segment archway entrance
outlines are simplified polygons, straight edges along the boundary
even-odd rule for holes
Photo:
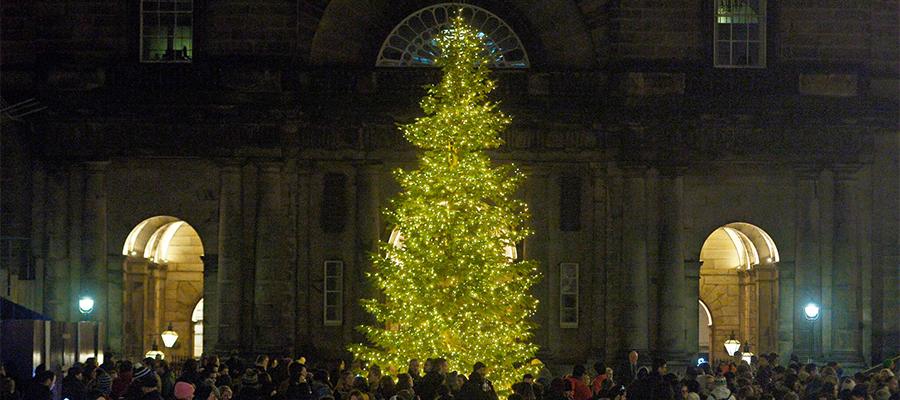
[[[776,264],[779,260],[779,254],[774,242],[768,234],[758,227],[747,223],[737,222],[720,227],[710,234],[701,249],[700,292],[701,307],[700,316],[700,341],[701,354],[705,344],[709,350],[708,359],[713,362],[725,360],[728,356],[724,349],[724,343],[733,334],[742,344],[740,352],[767,353],[777,350],[778,317],[777,313],[778,297]],[[703,343],[704,324],[708,324],[709,343]]]
[[[203,296],[203,246],[197,231],[186,222],[172,216],[158,216],[144,220],[133,228],[123,247],[123,254],[127,257],[124,264],[123,351],[125,357],[142,357],[155,345],[165,353],[167,359],[181,359],[194,356],[194,340],[197,322],[193,318]],[[178,334],[178,339],[172,349],[165,349],[159,335],[171,325]],[[200,326],[202,336],[202,316]]]

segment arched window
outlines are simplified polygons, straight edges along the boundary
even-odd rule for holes
[[[203,352],[203,306],[204,302],[202,297],[198,302],[193,311],[191,319],[193,323],[193,357],[198,358],[202,356]]]
[[[461,16],[473,26],[485,40],[486,50],[494,62],[493,68],[528,68],[530,64],[523,46],[515,32],[501,19],[492,13],[482,8],[468,4],[442,3],[424,8],[410,15],[397,25],[383,43],[375,66],[385,67],[434,66],[434,61],[438,54],[438,49],[433,40],[441,28],[449,27],[451,18],[457,15]]]

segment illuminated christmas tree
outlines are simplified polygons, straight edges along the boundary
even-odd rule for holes
[[[380,299],[364,301],[364,305],[381,326],[361,326],[371,344],[352,345],[349,349],[360,359],[399,371],[404,369],[409,359],[447,358],[452,370],[469,373],[474,363],[480,361],[489,366],[488,377],[501,392],[525,373],[535,373],[539,365],[530,363],[537,348],[528,341],[533,325],[528,321],[538,303],[528,292],[537,279],[535,263],[527,261],[516,262],[513,255],[515,247],[529,232],[523,227],[528,217],[526,204],[512,196],[525,177],[512,165],[492,166],[486,151],[504,143],[498,134],[511,122],[487,97],[496,84],[488,78],[490,60],[481,36],[458,17],[434,39],[440,53],[435,62],[443,71],[442,82],[431,86],[421,104],[426,115],[401,128],[409,142],[422,149],[417,171],[397,170],[395,174],[403,189],[387,214],[388,220],[400,233],[399,241],[383,244],[374,259],[373,282],[383,294]]]

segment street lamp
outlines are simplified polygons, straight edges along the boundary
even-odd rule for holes
[[[748,363],[749,364],[751,364],[752,358],[754,355],[750,350],[750,344],[748,343],[745,347],[746,351],[742,353],[742,360]]]
[[[156,359],[158,356],[160,360],[165,358],[165,354],[163,352],[159,351],[157,343],[154,340],[154,344],[152,346],[152,350],[147,352],[145,355],[145,358],[151,358]]]
[[[813,322],[819,317],[820,309],[818,305],[814,303],[808,303],[804,308],[804,312],[806,317],[808,321]]]
[[[734,331],[732,331],[730,339],[724,342],[724,346],[729,356],[733,356],[740,349],[741,343],[735,339]]]
[[[86,315],[91,313],[93,311],[94,303],[93,299],[87,296],[83,296],[79,299],[78,304],[79,310],[81,313]]]
[[[813,356],[815,352],[815,344],[816,338],[815,336],[814,325],[820,314],[820,307],[813,302],[809,302],[804,308],[804,313],[806,318],[809,323],[810,329],[810,336],[812,343],[808,359],[808,363],[811,363],[813,360]]]
[[[178,336],[177,332],[174,331],[171,322],[170,323],[167,330],[161,333],[161,335],[164,345],[168,348],[172,348],[177,340]]]

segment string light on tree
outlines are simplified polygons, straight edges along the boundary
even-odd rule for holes
[[[523,240],[530,232],[524,228],[528,216],[527,205],[512,196],[525,177],[512,165],[493,166],[484,151],[502,145],[500,133],[511,121],[486,97],[497,84],[488,78],[490,62],[479,34],[460,18],[454,18],[450,27],[441,32],[435,40],[441,53],[435,62],[444,71],[441,82],[431,86],[420,104],[426,115],[401,127],[407,140],[422,150],[417,171],[396,170],[395,175],[403,189],[386,217],[402,234],[402,246],[382,243],[379,253],[373,257],[374,270],[370,277],[384,296],[362,302],[380,325],[359,327],[370,343],[352,345],[350,349],[357,358],[397,371],[404,369],[409,359],[447,358],[453,371],[469,372],[475,362],[484,362],[489,368],[488,377],[503,392],[524,373],[537,374],[541,363],[532,363],[537,347],[529,341],[534,326],[527,320],[534,314],[537,302],[528,292],[537,279],[536,264],[530,261],[517,262],[509,257],[508,248]]]

